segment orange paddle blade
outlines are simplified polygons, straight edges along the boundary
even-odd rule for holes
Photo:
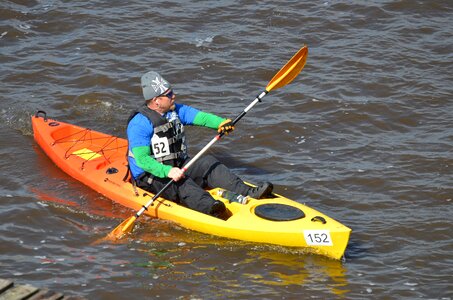
[[[130,233],[133,229],[137,218],[134,214],[134,216],[130,217],[124,221],[113,230],[106,238],[108,240],[116,240],[121,239],[124,235]]]
[[[271,80],[266,87],[266,91],[269,92],[274,89],[277,89],[286,85],[289,83],[300,73],[306,62],[308,53],[308,49],[307,46],[303,46],[288,62]]]

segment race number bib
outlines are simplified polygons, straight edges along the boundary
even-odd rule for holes
[[[307,244],[307,245],[328,246],[332,246],[332,241],[329,230],[305,230],[304,233],[304,237]]]
[[[170,154],[170,150],[169,146],[168,139],[163,137],[162,138],[157,136],[158,135],[153,135],[151,142],[152,147],[154,156],[156,158],[160,158]]]

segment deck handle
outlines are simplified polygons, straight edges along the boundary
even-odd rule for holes
[[[38,118],[39,116],[39,114],[43,114],[45,116],[43,117],[45,122],[47,122],[47,115],[45,111],[39,110],[35,113],[35,118]]]

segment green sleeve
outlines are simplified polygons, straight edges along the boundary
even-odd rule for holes
[[[224,121],[227,120],[213,114],[200,111],[196,114],[193,123],[195,125],[208,127],[213,129],[217,129],[220,124]]]
[[[168,173],[169,173],[172,167],[168,165],[165,165],[155,159],[151,156],[150,147],[148,146],[142,146],[140,147],[136,147],[132,148],[132,152],[134,156],[136,162],[139,167],[157,177],[164,178],[168,177]]]

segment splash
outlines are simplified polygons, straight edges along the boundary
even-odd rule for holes
[[[205,46],[212,43],[215,36],[209,36],[211,37],[201,38],[196,38],[196,47],[200,47]]]

